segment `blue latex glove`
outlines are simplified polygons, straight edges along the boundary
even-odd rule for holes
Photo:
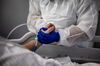
[[[45,33],[41,31],[42,30],[46,31],[48,29],[46,28],[41,28],[40,31],[38,33],[37,38],[38,36],[38,41],[42,44],[49,44],[54,42],[58,42],[60,40],[60,36],[58,32],[53,31],[49,33]]]

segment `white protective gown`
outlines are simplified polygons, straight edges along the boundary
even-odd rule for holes
[[[49,23],[53,23],[58,31],[60,35],[60,41],[56,44],[61,45],[69,46],[70,47],[76,45],[77,43],[77,46],[84,47],[89,47],[91,45],[92,41],[91,41],[95,35],[95,33],[97,25],[97,20],[98,16],[96,15],[98,15],[96,7],[93,1],[91,0],[29,0],[29,13],[27,21],[27,25],[29,30],[30,31],[37,34],[38,30],[42,27],[47,25]],[[71,34],[72,32],[72,36]]]

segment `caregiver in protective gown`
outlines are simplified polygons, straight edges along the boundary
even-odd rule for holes
[[[90,41],[94,38],[97,25],[97,21],[98,15],[96,7],[93,1],[91,0],[29,0],[29,13],[28,17],[27,24],[29,31],[33,32],[33,33],[37,34],[40,29],[51,23],[52,24],[55,26],[55,30],[58,32],[60,36],[60,40],[57,42],[55,43],[58,45],[62,45],[70,47],[72,46],[83,47],[91,47],[92,45],[92,41]]]

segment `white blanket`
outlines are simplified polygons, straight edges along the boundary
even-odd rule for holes
[[[1,41],[0,44],[0,66],[100,66],[100,64],[92,63],[79,64],[74,62],[71,62],[70,58],[68,57],[58,58],[54,59],[50,58],[52,59],[43,58],[37,54],[28,50],[24,48],[19,46],[18,44],[14,44],[10,42],[5,42]]]

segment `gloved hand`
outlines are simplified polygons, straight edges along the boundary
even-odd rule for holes
[[[38,41],[42,44],[50,44],[48,43],[58,42],[60,40],[60,36],[58,32],[53,31],[49,33],[42,32],[45,31],[49,28],[41,28],[38,33],[37,38],[38,36]]]

